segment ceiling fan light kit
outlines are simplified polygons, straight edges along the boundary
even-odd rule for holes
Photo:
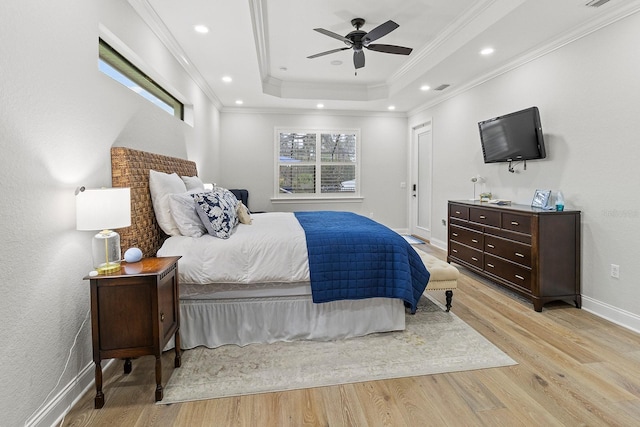
[[[352,49],[354,66],[356,70],[365,66],[365,57],[363,49],[386,53],[404,55],[409,55],[413,49],[407,47],[392,45],[370,43],[384,36],[400,26],[393,21],[389,20],[370,31],[366,32],[360,29],[365,23],[364,18],[353,18],[350,23],[356,28],[345,36],[340,35],[331,31],[321,28],[315,28],[314,30],[320,33],[344,42],[348,47],[334,49],[309,56],[307,58],[311,59],[345,50]]]

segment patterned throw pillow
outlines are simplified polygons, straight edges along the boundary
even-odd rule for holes
[[[216,190],[213,192],[191,194],[197,205],[197,211],[202,222],[210,235],[224,239],[228,239],[231,236],[239,222],[236,210],[238,201],[233,194],[227,190]]]

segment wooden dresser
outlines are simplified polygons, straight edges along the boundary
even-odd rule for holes
[[[513,205],[500,206],[484,202],[462,201],[448,201],[448,262],[455,262],[529,299],[533,303],[535,311],[541,311],[544,304],[556,300],[570,300],[579,308],[581,307],[580,284],[580,211],[569,210],[561,212],[549,211],[524,205]]]

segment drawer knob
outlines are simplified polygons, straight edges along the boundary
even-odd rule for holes
[[[452,249],[453,254],[454,253],[457,253],[458,251],[456,249]]]
[[[517,226],[520,224],[516,221],[511,221],[511,224],[515,226]]]
[[[161,313],[160,316],[160,321],[163,322],[165,318],[165,314],[163,313]]]
[[[458,237],[458,234],[457,233],[453,233],[451,234],[455,237]]]
[[[473,257],[472,256],[472,260],[477,262],[479,260],[477,258]]]
[[[495,246],[491,244],[487,244],[487,247],[491,248],[495,248]]]
[[[524,258],[524,255],[520,253],[515,252],[517,253],[514,254],[519,257]]]
[[[493,264],[487,263],[487,266],[491,268],[494,268],[495,266]]]
[[[459,215],[460,214],[462,213],[459,211],[455,211],[455,213]]]
[[[479,215],[481,216],[478,218],[482,219],[486,219],[487,218],[483,215]]]
[[[519,279],[524,281],[525,280],[524,277],[521,276],[516,274],[515,277]]]
[[[474,239],[472,239],[473,244],[474,243],[478,243],[478,240]]]

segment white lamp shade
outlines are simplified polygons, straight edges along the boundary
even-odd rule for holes
[[[131,225],[131,213],[130,188],[103,188],[101,189],[87,189],[78,193],[76,197],[76,210],[77,230],[103,230],[127,227]]]

